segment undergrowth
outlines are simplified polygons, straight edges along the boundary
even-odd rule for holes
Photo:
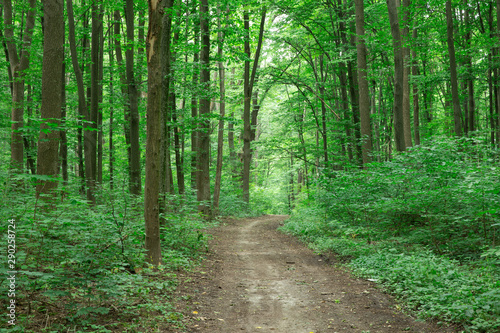
[[[118,188],[114,191],[102,189],[97,197],[98,205],[92,207],[79,195],[71,195],[67,193],[78,193],[77,184],[63,196],[58,198],[56,205],[47,206],[42,200],[36,201],[31,184],[32,178],[24,176],[13,184],[7,175],[1,174],[1,180],[5,185],[0,195],[0,233],[3,243],[7,244],[7,221],[14,218],[16,227],[16,326],[10,326],[9,331],[38,332],[136,332],[146,327],[153,330],[163,330],[174,325],[182,325],[182,315],[176,312],[172,303],[171,295],[177,284],[176,271],[190,268],[207,246],[207,238],[203,230],[210,226],[198,216],[195,202],[189,202],[177,196],[167,198],[171,208],[162,215],[161,233],[163,264],[158,270],[151,269],[144,261],[144,230],[143,205],[140,200],[128,195],[124,189]],[[0,306],[5,309],[10,299],[5,291],[0,294]],[[1,246],[0,261],[7,263],[7,247]],[[0,272],[4,277],[10,269],[5,265],[1,265]],[[8,281],[2,278],[0,288],[6,291]],[[7,315],[1,317],[1,327],[7,327]],[[23,183],[22,190],[12,188]]]
[[[334,251],[351,266],[356,274],[376,279],[399,297],[410,309],[417,310],[421,317],[462,325],[467,332],[500,332],[500,193],[499,152],[476,140],[463,138],[458,140],[438,139],[414,148],[390,161],[370,164],[365,170],[337,171],[324,176],[318,184],[307,193],[301,194],[291,218],[282,229],[287,232],[300,237],[318,252]]]

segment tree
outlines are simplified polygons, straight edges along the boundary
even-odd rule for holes
[[[358,79],[359,95],[359,106],[361,122],[362,148],[362,152],[363,164],[369,163],[371,159],[370,155],[372,147],[370,119],[370,104],[368,82],[367,77],[366,48],[364,38],[365,33],[364,24],[364,7],[363,0],[355,0],[356,20],[356,33],[358,37],[357,48]]]
[[[20,50],[17,48],[14,35],[13,14],[12,4],[11,0],[4,0],[3,6],[4,12],[5,40],[7,47],[6,55],[8,56],[10,76],[12,79],[12,108],[11,119],[12,123],[11,128],[11,167],[15,170],[20,171],[23,167],[24,154],[22,133],[24,109],[25,72],[28,68],[30,63],[30,50],[33,31],[35,24],[36,0],[30,0],[24,24],[25,28],[22,35],[22,42]]]
[[[446,0],[446,12],[447,34],[447,41],[449,57],[450,69],[450,78],[452,93],[453,108],[454,128],[456,136],[462,136],[462,125],[461,116],[460,99],[458,91],[458,84],[457,67],[456,62],[454,41],[452,9],[451,0]]]
[[[218,213],[220,197],[222,174],[223,151],[224,135],[224,120],[226,104],[225,99],[225,69],[223,61],[223,50],[225,33],[222,30],[220,1],[219,1],[217,10],[218,16],[218,47],[217,52],[219,60],[218,63],[219,76],[220,96],[219,106],[220,110],[220,115],[217,138],[217,153],[216,172],[214,188],[213,203],[214,214]]]
[[[391,33],[393,38],[394,58],[394,104],[393,108],[396,149],[399,151],[405,151],[406,149],[404,131],[403,108],[403,55],[401,35],[399,26],[399,22],[396,4],[396,0],[387,0],[387,4],[391,29]]]
[[[127,93],[130,112],[130,177],[129,181],[130,187],[130,192],[135,195],[140,195],[142,191],[141,181],[140,162],[139,127],[138,95],[138,91],[135,79],[134,70],[134,15],[133,0],[126,0],[125,13],[127,33],[127,42],[129,44],[125,53],[126,59],[126,72],[128,92]]]
[[[61,89],[63,82],[62,65],[64,58],[64,9],[63,0],[44,0],[44,41],[42,73],[42,94],[41,117],[43,121],[39,137],[38,144],[37,175],[44,176],[55,177],[58,173],[59,151],[60,136],[59,127],[61,116],[62,98]],[[54,179],[41,179],[37,184],[36,190],[37,196],[41,194],[48,194],[57,187],[57,181]]]
[[[210,121],[209,117],[210,111],[210,96],[208,96],[210,79],[210,62],[209,58],[210,54],[210,40],[208,0],[201,0],[200,7],[200,22],[201,44],[200,60],[201,66],[200,84],[204,92],[199,104],[199,122],[197,144],[198,142],[197,153],[197,172],[196,176],[197,188],[197,200],[201,202],[198,209],[200,213],[207,217],[211,218],[210,191],[210,174],[209,170],[210,144]]]
[[[244,47],[244,51],[247,57],[245,60],[244,71],[244,92],[243,135],[243,173],[242,178],[243,200],[247,203],[249,203],[250,197],[249,189],[250,179],[250,170],[252,154],[251,147],[251,135],[252,131],[251,124],[251,101],[254,84],[261,51],[267,7],[261,9],[261,17],[258,42],[255,54],[252,70],[250,74],[250,63],[251,59],[250,48],[250,35],[249,14],[247,10],[244,10],[244,28],[245,32]]]
[[[153,265],[157,266],[161,264],[160,230],[159,221],[159,190],[160,168],[161,108],[161,90],[162,86],[161,69],[161,48],[162,14],[163,10],[169,10],[173,4],[173,0],[167,1],[165,8],[161,8],[159,0],[148,0],[149,22],[146,42],[147,48],[148,82],[147,123],[146,160],[146,174],[144,195],[145,237],[146,260]]]

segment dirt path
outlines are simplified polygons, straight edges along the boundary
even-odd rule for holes
[[[224,225],[213,231],[214,237],[211,246],[211,254],[200,269],[181,278],[182,282],[179,289],[185,300],[180,306],[186,311],[188,332],[280,332],[284,333],[359,332],[455,332],[450,329],[439,328],[430,324],[418,322],[396,310],[397,306],[390,297],[380,292],[373,283],[354,278],[342,269],[328,263],[294,239],[275,230],[287,216],[266,216],[258,218],[226,221]]]

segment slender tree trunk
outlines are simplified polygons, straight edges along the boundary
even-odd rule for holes
[[[11,128],[11,168],[16,172],[20,172],[23,168],[24,154],[22,133],[24,112],[24,89],[25,79],[24,81],[25,71],[29,68],[30,54],[30,48],[35,22],[36,4],[36,0],[29,0],[29,9],[26,14],[25,27],[23,34],[22,47],[19,53],[14,39],[14,33],[13,12],[11,0],[4,0],[4,30],[8,56],[11,71],[10,76],[12,79],[12,106],[11,119],[12,123]]]
[[[413,121],[414,135],[415,145],[420,145],[420,116],[419,93],[419,88],[418,83],[414,82],[413,85]],[[413,61],[412,70],[412,75],[415,77],[419,76],[420,74],[416,52],[415,46],[412,50],[412,63]],[[418,36],[417,28],[414,27],[412,37],[414,41],[417,40]]]
[[[64,58],[64,9],[63,0],[44,0],[44,42],[42,70],[42,95],[41,118],[45,120],[42,124],[38,144],[37,175],[55,177],[58,172],[58,164],[60,135],[59,130],[53,129],[59,127],[61,116],[61,109],[62,103],[61,88],[63,83],[61,80],[63,76],[62,69],[62,65]],[[37,197],[43,194],[50,194],[57,186],[57,181],[53,180],[40,180],[37,184],[36,189]]]
[[[114,157],[113,153],[114,149],[113,135],[114,131],[114,78],[113,74],[114,66],[114,56],[112,38],[110,34],[109,41],[109,50],[108,48],[109,56],[109,103],[110,105],[109,110],[110,114],[109,123],[109,175],[110,189],[113,190],[114,188]],[[108,30],[111,31],[111,24]],[[107,21],[111,21],[109,16]]]
[[[410,86],[409,82],[410,72],[410,48],[407,46],[403,46],[409,41],[409,34],[410,16],[409,14],[410,0],[403,0],[403,4],[402,9],[403,13],[402,32],[402,39],[403,65],[403,119],[404,133],[405,147],[413,147],[412,138],[411,128],[410,95]]]
[[[361,142],[360,120],[359,107],[359,91],[357,74],[356,67],[356,60],[350,60],[347,65],[349,87],[349,91],[351,99],[352,121],[354,125],[354,130],[355,142]],[[353,47],[356,47],[355,29],[356,29],[354,21],[350,27],[352,33],[350,42]],[[362,149],[361,145],[357,144],[355,145],[356,149],[357,161],[360,165],[362,162]]]
[[[123,58],[121,46],[120,37],[122,35],[121,28],[121,16],[119,10],[114,10],[114,16],[115,24],[114,22],[115,47],[117,64],[119,68],[123,68]],[[131,151],[130,124],[131,123],[130,116],[130,109],[128,103],[124,103],[124,123],[123,121],[125,141],[127,148],[127,165],[129,177],[129,182],[130,180]],[[126,70],[124,71],[120,70],[120,88],[123,100],[128,100],[127,80],[126,75]]]
[[[467,48],[466,65],[468,70],[466,83],[467,87],[468,105],[468,122],[467,126],[469,131],[471,132],[475,131],[475,112],[474,89],[474,78],[472,62],[471,45],[471,26],[470,17],[467,0],[464,0],[464,4],[466,7],[464,15],[465,29],[466,27],[465,37],[465,41]]]
[[[249,195],[250,171],[252,154],[251,147],[251,104],[252,92],[259,60],[263,37],[265,19],[267,10],[263,7],[262,11],[258,43],[256,51],[252,71],[250,74],[250,37],[249,16],[248,11],[244,10],[244,25],[245,33],[244,50],[248,60],[245,61],[244,78],[244,108],[243,121],[244,125],[243,136],[243,171],[242,180],[243,198],[244,202],[249,203],[250,196]]]
[[[104,63],[104,27],[103,4],[101,3],[99,7],[99,18],[100,22],[99,35],[99,50],[98,73],[98,105],[102,105],[103,99],[103,89]],[[98,115],[97,126],[98,130],[97,149],[97,173],[96,178],[98,185],[102,187],[103,171],[103,112],[102,107],[98,107]]]
[[[210,201],[211,197],[210,190],[210,175],[209,171],[210,159],[210,121],[209,117],[210,111],[210,97],[207,95],[210,88],[210,59],[209,61],[210,47],[209,15],[208,0],[201,0],[200,7],[200,22],[201,44],[200,60],[201,68],[200,83],[203,92],[199,102],[199,115],[200,119],[199,124],[198,140],[197,171],[196,179],[197,185],[197,199],[200,203],[198,207],[199,212],[207,218],[211,218],[211,206]]]
[[[219,74],[219,85],[220,99],[219,104],[220,117],[218,126],[217,147],[217,151],[216,174],[214,188],[213,203],[214,215],[218,214],[219,207],[222,173],[224,134],[224,121],[223,119],[225,115],[225,70],[223,60],[224,33],[222,31],[220,2],[219,1],[218,8],[218,56],[219,60],[218,64]]]
[[[453,27],[453,20],[452,11],[451,0],[446,0],[446,10],[447,32],[447,41],[449,54],[450,64],[450,69],[451,83],[452,93],[453,109],[455,136],[462,136],[462,129],[461,112],[459,95],[458,88],[458,83],[457,68],[455,54],[454,38]]]
[[[126,0],[125,13],[127,32],[127,43],[129,44],[125,53],[126,59],[126,72],[128,92],[128,99],[130,111],[130,147],[131,151],[130,156],[130,177],[129,181],[130,193],[136,195],[140,195],[142,191],[140,165],[139,127],[138,94],[134,72],[134,19],[133,0]]]
[[[171,127],[169,124],[171,120],[172,109],[170,92],[171,86],[171,64],[172,54],[171,49],[172,19],[171,15],[164,15],[162,19],[161,52],[161,80],[162,85],[161,96],[161,116],[160,120],[161,128],[161,143],[160,150],[161,170],[160,177],[161,181],[160,188],[160,193],[165,194],[165,193],[174,194],[172,169],[171,164]],[[162,197],[160,211],[164,210],[166,203]],[[167,2],[167,8],[171,5]],[[168,0],[172,2],[172,7],[174,0]]]
[[[404,130],[403,107],[403,56],[402,43],[399,25],[399,22],[396,4],[396,0],[387,0],[387,4],[391,29],[391,32],[393,39],[395,71],[394,84],[394,108],[393,106],[395,135],[396,149],[399,151],[405,151],[406,149]]]
[[[72,0],[66,0],[67,9],[69,33],[68,35],[72,62],[73,71],[74,71],[77,83],[78,97],[78,104],[79,116],[84,119],[86,125],[89,115],[85,93],[85,87],[81,68],[78,62],[78,58],[76,46],[75,29]],[[79,142],[78,140],[79,154],[79,164],[80,178],[86,182],[86,178],[90,175],[90,171],[84,163],[84,153],[87,154],[88,149],[87,145],[88,135],[88,131],[84,131],[82,139],[82,129],[79,127],[78,134]],[[93,192],[87,191],[87,199],[92,203]],[[84,147],[82,150],[82,144]],[[83,138],[83,144],[82,143]]]
[[[148,0],[149,20],[147,39],[148,89],[147,118],[146,166],[146,172],[144,196],[145,238],[146,260],[153,265],[157,266],[161,264],[160,228],[159,221],[159,192],[160,170],[161,165],[160,160],[161,122],[161,105],[162,83],[161,52],[162,17],[164,9],[169,10],[173,4],[173,0],[168,0],[165,8],[161,8],[159,0]]]
[[[178,189],[178,193],[182,196],[185,192],[185,180],[184,173],[183,160],[181,152],[181,132],[180,127],[178,124],[178,114],[176,98],[176,93],[174,87],[174,82],[172,82],[170,92],[171,99],[169,105],[170,103],[171,108],[170,110],[172,117],[174,140],[174,144],[175,160],[176,170]],[[171,80],[174,80],[175,76],[174,66],[171,66],[170,72]],[[179,38],[179,33],[177,30],[174,34],[174,42],[178,44]],[[177,59],[176,54],[172,52],[171,59],[173,65]]]
[[[60,142],[60,160],[61,172],[64,186],[68,185],[68,151],[67,142],[66,121],[66,112],[67,114],[66,105],[66,67],[63,59],[62,65],[61,82],[61,119]],[[63,57],[64,59],[64,46],[63,48]]]
[[[364,24],[364,5],[363,0],[355,0],[356,20],[356,35],[358,36],[357,49],[358,86],[359,88],[359,106],[361,122],[361,131],[362,139],[361,143],[362,147],[362,159],[364,165],[371,161],[372,142],[372,138],[370,120],[370,105],[368,81],[367,77],[366,48],[364,37],[365,33]]]
[[[195,128],[192,129],[191,136],[191,187],[195,190],[197,186],[196,177],[197,173],[198,143],[198,100],[195,94],[193,92],[191,99],[191,117],[195,122]],[[195,51],[193,57],[193,61],[194,69],[193,67],[192,85],[195,89],[198,87],[199,81],[199,77],[198,73],[199,69],[199,52]],[[196,49],[199,43],[199,25],[195,24],[194,29],[194,42]]]

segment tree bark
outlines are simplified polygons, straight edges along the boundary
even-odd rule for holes
[[[130,193],[136,195],[140,195],[142,191],[140,165],[139,127],[138,94],[134,73],[134,21],[133,0],[126,0],[125,13],[127,32],[127,43],[129,44],[125,53],[126,59],[126,72],[128,92],[128,99],[130,111],[130,176],[129,183]]]
[[[398,12],[397,14],[396,0],[387,0],[387,4],[391,29],[393,40],[395,72],[394,77],[394,104],[393,108],[396,149],[401,152],[406,150],[404,131],[403,108],[403,54],[401,37],[399,25]]]
[[[62,71],[62,65],[64,58],[64,9],[63,0],[43,0],[44,14],[44,42],[42,72],[42,93],[41,116],[43,121],[39,137],[38,146],[37,175],[44,176],[55,177],[58,173],[58,165],[60,134],[58,129],[61,117],[62,96],[61,92],[63,72]],[[54,178],[49,180],[39,180],[36,187],[36,195],[47,194],[55,195],[54,189],[57,188],[57,182]]]
[[[414,137],[415,145],[420,145],[420,116],[419,93],[419,87],[417,82],[413,82],[413,119]],[[416,46],[412,50],[412,74],[415,78],[420,75],[417,58],[416,51]],[[414,28],[412,35],[413,40],[416,41],[418,37],[418,33],[417,28]]]
[[[355,0],[356,22],[356,35],[358,36],[357,49],[358,86],[359,88],[359,105],[361,125],[362,147],[362,160],[364,165],[371,161],[372,142],[372,138],[370,120],[370,107],[369,90],[367,77],[366,48],[364,37],[365,33],[364,22],[364,5],[363,0]]]
[[[462,127],[460,102],[459,98],[457,68],[455,54],[454,38],[453,27],[453,20],[452,11],[451,0],[446,0],[446,10],[447,32],[447,41],[449,54],[450,64],[450,69],[452,96],[453,106],[454,128],[456,136],[462,136]]]
[[[210,97],[207,95],[210,88],[210,63],[209,59],[210,51],[210,40],[209,21],[208,0],[201,0],[200,7],[200,22],[201,44],[200,60],[201,68],[200,83],[203,92],[199,102],[199,125],[197,155],[197,172],[196,176],[197,188],[197,199],[200,203],[198,207],[199,212],[206,218],[211,218],[211,206],[210,201],[211,197],[210,190],[210,175],[209,171],[210,157],[210,121],[209,117],[210,111]]]
[[[243,121],[244,125],[243,136],[243,169],[242,182],[243,198],[244,202],[249,203],[250,195],[249,197],[250,170],[252,153],[251,148],[251,104],[252,92],[260,55],[263,37],[264,27],[267,9],[262,9],[258,43],[253,64],[252,72],[250,74],[250,37],[249,16],[248,11],[244,10],[244,25],[245,33],[244,50],[248,60],[245,60],[244,79],[244,108]]]
[[[197,189],[197,183],[196,178],[197,172],[198,138],[198,100],[195,93],[192,93],[191,102],[191,118],[194,120],[195,126],[192,130],[191,135],[191,185],[192,189]],[[192,85],[194,89],[197,89],[199,82],[199,52],[195,51],[193,55],[193,67]],[[194,31],[194,45],[196,50],[198,49],[199,39],[199,25],[195,24],[193,29]],[[196,11],[196,4],[194,9]]]
[[[24,99],[25,71],[28,69],[30,60],[30,47],[35,23],[36,5],[36,0],[29,0],[29,9],[26,14],[25,24],[25,28],[22,35],[23,37],[21,50],[18,52],[14,38],[13,12],[11,0],[4,0],[4,26],[5,38],[10,66],[12,81],[12,102],[11,119],[12,123],[11,128],[11,167],[14,172],[20,172],[23,168],[24,155],[22,129],[23,125],[24,109]]]
[[[148,83],[147,122],[146,163],[146,172],[144,196],[145,238],[146,260],[153,265],[157,266],[161,264],[160,229],[159,222],[159,191],[160,169],[161,107],[162,74],[160,61],[161,59],[161,51],[162,13],[164,8],[160,8],[160,0],[148,0],[149,23],[146,43],[147,49]],[[167,1],[166,10],[170,9],[173,4],[173,0]]]
[[[78,58],[76,45],[74,17],[72,0],[67,0],[66,2],[68,19],[68,29],[69,33],[68,35],[73,71],[74,71],[77,84],[78,98],[78,106],[79,116],[85,120],[89,118],[86,98],[85,93],[85,87],[83,79],[83,74],[80,66],[78,62]],[[78,128],[78,144],[79,166],[79,175],[82,180],[82,187],[86,180],[88,170],[84,164],[84,152],[88,149],[84,148],[87,134],[87,130],[83,135],[83,145],[82,142],[82,129]],[[87,200],[92,201],[93,193],[87,192]]]
[[[410,0],[403,0],[402,10],[403,12],[402,44],[403,58],[403,117],[404,131],[405,147],[413,147],[412,138],[411,127],[410,94],[410,86],[409,82],[410,72],[410,48],[406,45],[409,40],[409,32],[410,16],[409,14]]]

